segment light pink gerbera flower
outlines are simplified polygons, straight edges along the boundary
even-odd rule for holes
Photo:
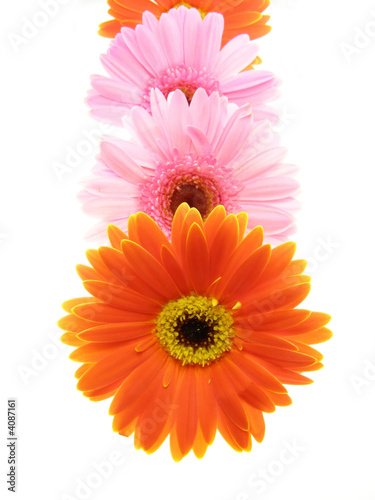
[[[278,138],[272,130],[268,121],[253,123],[250,104],[238,107],[216,92],[208,96],[202,88],[194,94],[190,106],[181,91],[172,92],[166,100],[159,90],[151,92],[151,114],[141,107],[132,108],[130,118],[138,142],[124,141],[118,138],[108,137],[101,143],[101,154],[91,176],[84,181],[85,189],[79,194],[86,214],[102,219],[87,236],[96,239],[105,239],[107,223],[113,223],[126,231],[128,217],[133,213],[143,211],[152,217],[166,232],[170,233],[173,216],[178,206],[184,202],[198,209],[204,219],[215,206],[222,204],[228,212],[246,211],[248,215],[248,228],[263,225],[267,241],[273,243],[284,241],[294,230],[294,212],[298,205],[293,196],[298,188],[298,184],[291,176],[296,167],[281,163],[286,153],[285,149],[278,145]]]
[[[97,75],[92,76],[92,88],[87,101],[95,118],[121,126],[123,118],[133,106],[141,106],[150,111],[150,90],[158,88],[166,97],[172,91],[179,89],[185,94],[189,102],[197,89],[202,87],[209,95],[215,91],[228,97],[229,101],[241,105],[248,103],[252,105],[255,120],[270,119],[274,121],[278,118],[276,112],[264,104],[278,95],[278,81],[271,72],[253,69],[244,71],[257,56],[258,47],[252,43],[246,34],[236,36],[220,50],[224,25],[223,15],[216,13],[208,13],[203,20],[198,10],[182,6],[161,15],[160,20],[148,11],[143,14],[143,25],[137,25],[135,29],[123,28],[111,44],[107,54],[102,56],[102,64],[110,76],[106,77]]]

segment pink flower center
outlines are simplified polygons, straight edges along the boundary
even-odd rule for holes
[[[151,89],[157,88],[167,97],[169,93],[178,89],[184,93],[189,103],[190,103],[195,92],[198,88],[202,87],[206,92],[209,95],[216,91],[220,92],[219,83],[216,79],[215,76],[207,72],[205,68],[198,70],[184,65],[180,65],[175,68],[169,68],[163,73],[156,78],[152,78],[148,81],[148,85],[144,91],[144,100],[143,105],[149,112],[150,108],[150,93]]]
[[[212,155],[195,158],[191,155],[186,155],[182,157],[176,157],[167,163],[158,163],[154,176],[145,181],[141,187],[140,208],[149,215],[162,227],[169,233],[171,228],[173,216],[179,205],[185,202],[199,211],[204,219],[214,207],[220,204],[224,205],[227,211],[232,211],[235,207],[235,196],[242,188],[234,182],[232,169],[225,167],[218,166],[216,160]]]

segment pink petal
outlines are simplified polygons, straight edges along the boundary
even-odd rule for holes
[[[190,123],[189,105],[185,96],[181,91],[177,90],[178,91],[171,92],[168,97],[169,111],[168,121],[171,144],[181,152],[188,154],[191,149],[191,142],[187,132],[187,127]]]
[[[90,115],[94,118],[100,121],[113,125],[120,127],[122,126],[124,116],[127,114],[128,108],[121,106],[117,106],[115,105],[110,107],[103,106],[95,108],[90,111]]]
[[[241,202],[241,209],[246,211],[248,214],[248,230],[261,224],[266,234],[274,235],[282,232],[289,228],[293,224],[294,218],[292,215],[277,208],[277,203],[274,207],[269,205],[261,205],[250,202]]]
[[[133,125],[135,133],[137,137],[139,142],[151,153],[156,153],[160,156],[162,153],[158,145],[157,139],[161,137],[161,132],[157,126],[155,122],[149,113],[144,109],[140,107],[134,107],[131,111],[131,121]]]
[[[221,81],[225,84],[225,80],[231,77],[245,68],[254,60],[258,52],[258,48],[255,44],[250,43],[248,35],[244,34],[235,37],[226,44],[221,51],[214,69],[217,73]]]
[[[206,134],[208,130],[209,124],[212,118],[211,114],[212,114],[211,108],[212,106],[206,92],[203,88],[198,88],[194,94],[190,104],[190,109],[191,125],[197,128]],[[216,91],[212,95],[216,94],[216,99],[217,111],[219,111],[219,95]]]
[[[200,29],[202,22],[201,17],[199,13],[196,9],[189,9],[188,24],[187,29],[184,29],[183,34],[184,52],[185,58],[184,62],[187,67],[195,67],[199,58],[200,51],[202,50],[201,46],[199,45],[200,41]]]
[[[239,151],[239,148],[243,148],[244,145],[249,134],[252,123],[252,115],[251,106],[247,105],[239,108],[231,115],[220,136],[218,142],[214,146],[214,154],[219,161],[224,164],[236,157]]]
[[[135,30],[137,42],[142,52],[148,63],[154,70],[155,74],[161,72],[167,68],[168,64],[167,60],[154,32],[141,25],[137,25]]]
[[[195,127],[191,126],[187,126],[187,132],[190,138],[193,143],[196,150],[198,156],[211,154],[211,145],[204,133]]]
[[[123,82],[105,77],[96,75],[91,77],[92,88],[104,97],[108,99],[122,103],[137,104],[142,102],[142,93],[138,88],[133,85],[129,83]]]
[[[175,21],[169,16],[163,14],[160,19],[159,26],[161,39],[161,43],[164,51],[165,56],[170,66],[178,66],[183,60],[183,45],[182,36],[180,31]]]
[[[149,74],[132,53],[127,46],[120,48],[116,46],[112,52],[102,56],[101,60],[104,67],[109,73],[117,73],[119,78],[125,81],[131,82],[135,85],[143,87],[149,78]]]
[[[135,31],[132,29],[124,29],[121,33],[126,46],[149,74],[150,75],[154,75],[154,69],[147,61],[137,42]]]
[[[109,168],[116,172],[119,176],[132,183],[137,184],[146,178],[146,176],[144,171],[141,166],[136,163],[133,159],[117,146],[108,142],[101,142],[101,154],[102,158]]]
[[[151,12],[147,11],[145,11],[142,16],[142,24],[146,27],[152,31],[157,31],[158,27],[158,20]]]
[[[271,72],[262,70],[248,70],[240,73],[229,80],[225,83],[221,85],[221,91],[225,93],[225,94],[238,91],[246,90],[252,87],[257,87],[272,83],[276,80],[275,76]]]
[[[107,139],[116,145],[129,156],[139,165],[145,170],[154,171],[156,166],[155,160],[153,155],[151,151],[149,151],[140,145],[138,144],[113,137]]]
[[[98,198],[92,199],[83,204],[82,209],[84,212],[92,216],[100,218],[107,221],[111,221],[115,219],[121,218],[133,212],[136,212],[138,208],[138,199],[129,197],[126,199],[122,198],[104,197],[102,198]]]
[[[99,196],[104,197],[110,196],[123,198],[134,197],[139,196],[139,189],[136,185],[129,183],[122,179],[117,177],[107,177],[101,176],[86,180],[84,184],[86,191],[91,194]]]
[[[261,201],[264,200],[274,200],[284,198],[293,194],[299,189],[299,184],[295,179],[283,176],[278,176],[266,177],[262,176],[255,179],[245,185],[244,189],[240,192],[239,197],[240,201],[248,199]]]
[[[249,150],[244,152],[243,156],[236,159],[238,164],[237,171],[237,177],[241,184],[252,182],[257,176],[261,176],[278,167],[279,163],[285,158],[287,151],[285,148],[277,147],[262,152],[258,154],[252,155]]]
[[[280,118],[280,113],[274,109],[269,106],[257,104],[253,106],[253,110],[254,116],[255,116],[257,121],[262,121],[266,120],[271,122],[272,125],[276,125],[278,122]]]
[[[207,71],[212,71],[215,64],[219,56],[221,46],[222,36],[224,28],[224,19],[222,15],[217,13],[209,13],[203,20],[201,38],[200,37],[201,45],[201,50],[199,56],[199,68],[206,67]]]

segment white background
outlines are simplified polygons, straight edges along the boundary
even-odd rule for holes
[[[308,258],[314,286],[303,307],[331,313],[334,338],[320,347],[325,356],[325,369],[313,375],[314,385],[289,388],[294,404],[266,417],[266,437],[262,444],[255,443],[251,453],[236,454],[219,437],[200,462],[192,454],[176,465],[169,456],[168,443],[152,456],[133,451],[131,441],[112,433],[107,401],[93,404],[76,391],[73,374],[78,365],[68,360],[69,348],[52,342],[59,334],[55,321],[62,315],[61,302],[83,293],[74,265],[85,262],[84,252],[87,246],[82,236],[92,222],[81,213],[76,197],[78,182],[94,163],[94,150],[59,181],[53,168],[54,162],[65,163],[68,147],[76,149],[87,133],[96,133],[99,125],[89,118],[83,99],[89,84],[89,73],[101,72],[98,55],[106,50],[109,41],[96,35],[97,24],[107,18],[105,0],[68,0],[28,42],[15,47],[8,34],[20,35],[25,22],[42,10],[37,0],[5,1],[0,10],[1,26],[1,201],[0,224],[2,379],[1,416],[1,491],[6,490],[6,409],[8,396],[18,400],[18,499],[60,500],[84,498],[102,499],[261,500],[287,499],[292,500],[374,500],[375,398],[374,249],[374,228],[375,2],[360,0],[271,0],[272,33],[259,40],[264,68],[271,69],[284,80],[281,110],[285,105],[286,115],[280,128],[284,144],[290,149],[289,160],[300,165],[302,209],[298,217],[298,258]],[[104,477],[95,475],[95,465],[114,458],[118,459]],[[352,45],[352,54],[345,57],[343,43]],[[371,36],[363,39],[357,33],[367,28]],[[284,450],[296,444],[295,457]],[[259,478],[265,469],[268,479]],[[83,482],[92,486],[84,492]],[[287,455],[289,464],[279,461]]]

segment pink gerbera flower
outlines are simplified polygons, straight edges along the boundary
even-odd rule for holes
[[[203,20],[198,10],[182,6],[161,15],[160,20],[148,11],[143,14],[143,25],[137,25],[135,29],[123,28],[111,44],[108,53],[102,56],[102,62],[110,77],[96,75],[92,77],[92,89],[89,94],[88,101],[94,117],[121,126],[123,118],[133,106],[142,106],[149,111],[151,90],[157,88],[167,97],[170,92],[179,89],[185,94],[189,102],[198,88],[203,88],[209,95],[215,91],[228,97],[229,101],[241,105],[248,103],[252,105],[255,120],[276,119],[276,113],[264,104],[277,96],[277,80],[271,72],[260,70],[245,70],[257,56],[258,48],[250,40],[246,34],[236,36],[220,50],[224,25],[223,15],[216,13],[208,13]]]
[[[202,88],[194,94],[190,106],[181,90],[173,92],[166,99],[159,90],[151,92],[151,114],[141,107],[132,108],[130,119],[138,142],[124,141],[118,138],[108,137],[101,143],[101,154],[90,178],[84,181],[85,188],[80,197],[85,212],[102,220],[93,228],[88,237],[105,238],[107,223],[113,223],[126,230],[128,217],[134,212],[143,211],[152,217],[166,232],[170,233],[173,216],[178,206],[184,202],[198,209],[204,219],[214,207],[220,204],[229,212],[246,211],[249,216],[248,229],[261,225],[269,242],[280,242],[293,232],[294,212],[298,205],[293,196],[298,188],[298,184],[291,176],[296,167],[280,163],[285,155],[285,149],[279,146],[277,136],[271,129],[268,121],[253,123],[250,104],[239,108],[215,92],[209,96]]]

